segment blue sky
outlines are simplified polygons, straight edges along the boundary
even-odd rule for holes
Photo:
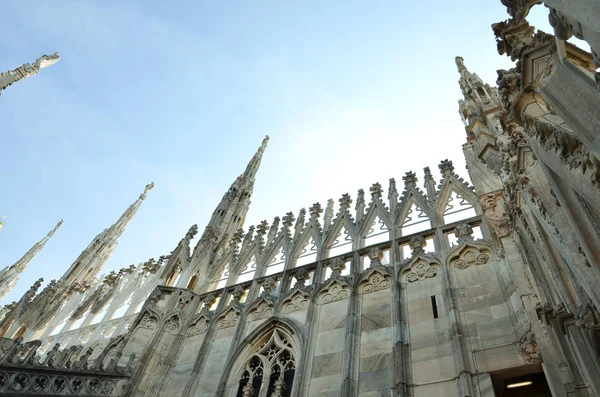
[[[59,51],[63,59],[38,75],[9,87],[0,98],[3,173],[0,215],[8,216],[0,237],[1,266],[11,265],[62,218],[66,222],[24,273],[17,287],[2,303],[18,299],[36,278],[59,278],[95,235],[114,222],[152,180],[156,185],[122,238],[105,272],[169,253],[194,222],[202,231],[216,205],[235,177],[240,174],[266,134],[272,136],[258,177],[246,226],[319,202],[337,198],[380,181],[386,189],[390,176],[399,182],[406,171],[415,170],[422,180],[422,167],[429,165],[435,173],[439,161],[449,157],[465,175],[461,149],[466,134],[456,108],[460,93],[454,56],[462,55],[468,68],[490,84],[496,81],[496,70],[512,66],[508,58],[498,55],[490,25],[508,17],[500,1],[464,0],[460,2],[348,1],[229,1],[225,2],[97,1],[62,0],[58,4],[35,0],[24,3],[9,2],[3,6],[0,70],[10,70],[44,54]],[[539,7],[530,18],[533,24],[547,31],[546,9]]]

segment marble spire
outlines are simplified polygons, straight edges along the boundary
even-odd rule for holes
[[[9,86],[23,79],[36,74],[42,69],[50,66],[56,63],[60,58],[59,52],[55,52],[54,54],[48,55],[43,55],[35,61],[33,65],[27,63],[11,71],[0,73],[0,94]]]
[[[44,238],[39,241],[16,262],[12,266],[4,268],[0,273],[0,299],[4,298],[14,287],[18,281],[21,273],[25,270],[27,266],[44,247],[48,241],[56,232],[60,228],[64,220],[60,220],[56,225]]]
[[[254,155],[249,162],[243,174],[237,177],[223,197],[221,201],[214,211],[212,216],[194,252],[194,256],[198,256],[202,252],[207,252],[203,249],[209,245],[222,247],[227,245],[229,239],[234,235],[237,230],[243,226],[246,215],[248,211],[253,190],[256,176],[269,140],[268,134],[264,139]]]
[[[134,203],[128,207],[115,223],[95,237],[85,250],[79,256],[63,276],[61,279],[67,283],[72,283],[92,280],[100,271],[104,265],[112,255],[118,243],[118,239],[122,235],[126,228],[137,212],[142,203],[146,198],[149,191],[155,186],[153,182],[145,186],[144,191]]]

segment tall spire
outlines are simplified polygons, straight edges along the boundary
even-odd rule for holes
[[[60,59],[60,53],[56,52],[51,55],[43,55],[35,61],[33,65],[27,63],[11,71],[0,73],[0,93],[9,86],[23,79],[36,74],[43,68],[53,65]]]
[[[144,191],[134,203],[130,205],[115,223],[95,237],[85,250],[81,253],[62,278],[65,282],[72,283],[86,281],[94,278],[112,255],[118,243],[118,239],[123,233],[145,199],[149,191],[155,186],[153,182],[146,186]]]
[[[42,239],[38,242],[21,258],[10,267],[5,267],[0,273],[0,299],[4,298],[14,287],[18,281],[21,273],[25,270],[27,266],[33,259],[44,247],[50,238],[53,236],[63,223],[61,219],[52,230]]]
[[[458,71],[460,74],[459,85],[465,99],[459,100],[459,113],[467,130],[472,127],[477,122],[485,124],[486,115],[496,110],[501,110],[501,105],[499,95],[496,88],[483,83],[480,77],[475,73],[471,73],[464,64],[464,59],[458,55],[455,60]],[[470,138],[473,133],[468,131],[468,132]]]
[[[269,141],[270,137],[266,135],[262,142],[261,146],[259,148],[248,164],[245,171],[243,175],[245,178],[254,179],[259,168],[261,163],[262,157]]]
[[[6,216],[2,216],[0,219],[0,231],[1,231],[4,224],[4,221]]]
[[[229,238],[243,225],[249,207],[254,185],[256,175],[269,140],[268,134],[263,140],[261,145],[246,167],[245,172],[236,179],[228,190],[215,210],[205,230],[194,251],[193,257],[198,257],[202,252],[206,252],[204,248],[210,246],[215,250],[217,246],[223,249],[227,247],[229,241],[222,241]]]

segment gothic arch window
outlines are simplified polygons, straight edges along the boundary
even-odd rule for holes
[[[194,275],[190,280],[186,288],[189,290],[193,291],[196,287],[198,282],[198,276],[196,275]]]
[[[431,228],[431,223],[429,218],[422,208],[413,202],[404,219],[401,225],[402,235],[405,236],[420,232]]]
[[[281,272],[284,270],[286,259],[285,253],[282,245],[274,256],[272,260],[268,263],[265,273],[266,276]]]
[[[227,284],[230,274],[230,268],[228,264],[215,280],[213,289],[217,289],[224,288]]]
[[[364,245],[367,246],[387,241],[389,241],[389,229],[387,226],[379,216],[375,216],[371,222],[371,226],[367,231],[364,240],[365,240]]]
[[[328,257],[330,258],[339,255],[352,251],[353,240],[349,232],[346,227],[342,226],[335,238],[327,247]]]
[[[251,280],[255,277],[255,275],[257,268],[257,263],[255,255],[252,255],[250,262],[244,267],[242,271],[239,275],[236,283],[240,283]]]
[[[443,214],[444,223],[448,224],[476,216],[476,211],[472,203],[462,196],[455,191],[452,192],[448,199],[446,207]]]
[[[296,348],[293,344],[291,336],[281,329],[277,328],[271,332],[259,339],[247,356],[238,372],[236,379],[236,393],[231,395],[237,397],[290,397],[294,380],[297,356]]]
[[[311,237],[307,241],[302,250],[298,256],[297,261],[296,259],[295,267],[298,267],[306,265],[310,263],[316,262],[317,255],[318,249],[311,235]]]

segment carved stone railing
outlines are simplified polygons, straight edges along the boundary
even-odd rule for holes
[[[89,358],[94,351],[90,348],[84,351],[82,346],[74,346],[61,350],[58,344],[42,358],[36,353],[42,342],[38,340],[23,343],[21,338],[14,340],[6,338],[0,338],[0,395],[60,395],[99,396],[120,396],[130,376],[131,367],[121,368],[117,366],[119,355],[107,358],[107,354],[100,354],[99,358],[90,366]]]

